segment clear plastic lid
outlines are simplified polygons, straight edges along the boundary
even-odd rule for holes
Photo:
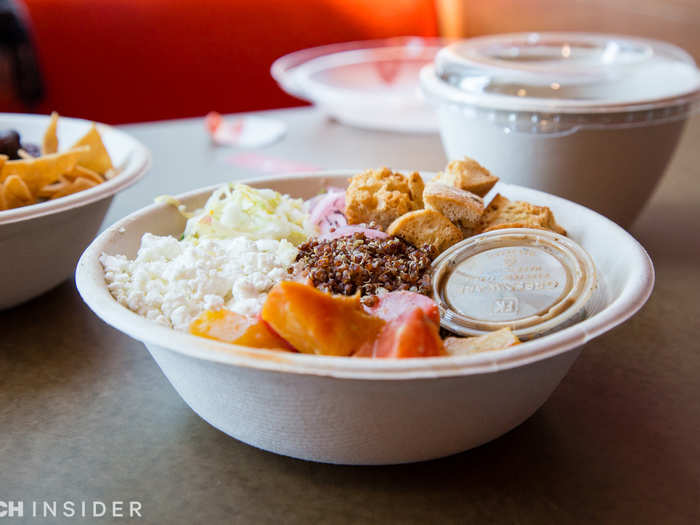
[[[526,339],[547,333],[577,319],[582,315],[595,287],[596,274],[592,259],[578,244],[563,236],[549,231],[519,228],[492,231],[468,239],[443,252],[433,263],[433,294],[440,310],[442,327],[461,335],[477,335],[508,326],[520,337]]]
[[[345,123],[366,128],[408,132],[437,132],[438,127],[434,109],[422,96],[419,84],[419,74],[422,67],[433,62],[436,55],[449,41],[438,38],[399,37],[386,39],[335,44],[302,50],[284,56],[276,60],[271,67],[271,74],[286,92],[315,104],[332,116]]]
[[[603,115],[601,122],[615,123],[615,113],[623,121],[630,121],[630,112],[646,111],[647,115],[638,115],[639,119],[673,118],[685,115],[700,94],[700,73],[693,60],[685,51],[673,45],[653,40],[609,35],[581,33],[524,33],[480,37],[453,43],[439,52],[433,65],[422,72],[422,85],[427,94],[449,102],[500,111],[592,115]]]

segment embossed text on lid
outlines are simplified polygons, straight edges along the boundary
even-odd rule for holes
[[[576,315],[590,297],[595,281],[595,271],[591,259],[580,246],[563,236],[548,231],[517,228],[491,232],[470,238],[449,249],[434,261],[433,292],[441,312],[442,323],[445,328],[461,335],[474,335],[507,326],[525,338],[540,334],[562,324]]]
[[[459,263],[445,283],[445,296],[449,305],[458,312],[468,317],[490,319],[497,321],[512,321],[543,314],[559,301],[571,287],[568,271],[558,259],[541,248],[516,246],[512,247],[495,248],[479,253]]]

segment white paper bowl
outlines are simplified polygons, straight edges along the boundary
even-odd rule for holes
[[[133,184],[144,175],[150,164],[150,153],[142,144],[125,133],[109,126],[100,124],[99,131],[115,166],[122,171],[112,179],[90,189],[51,201],[0,212],[0,286],[0,310],[12,307],[42,294],[71,276],[80,255],[99,229],[115,194]],[[40,143],[50,118],[42,115],[0,114],[0,129],[16,129],[24,142]],[[70,146],[88,130],[91,122],[79,119],[60,117],[58,125],[58,137],[61,151]]]
[[[628,319],[644,304],[653,289],[654,269],[644,249],[628,233],[604,217],[577,204],[535,190],[501,184],[496,189],[513,199],[523,199],[553,208],[556,218],[593,257],[602,281],[597,313],[584,321],[553,334],[502,351],[468,356],[394,360],[376,360],[296,354],[234,346],[180,333],[147,320],[116,303],[108,291],[99,259],[100,253],[135,255],[143,232],[180,235],[186,222],[172,206],[154,204],[121,220],[99,236],[84,253],[77,267],[76,284],[85,302],[107,323],[144,343],[184,401],[206,421],[235,438],[265,450],[313,461],[347,464],[390,464],[432,459],[464,451],[498,437],[527,419],[547,400],[579,354],[583,344]],[[345,185],[353,170],[244,181],[256,187],[268,187],[298,197],[311,197],[327,185]],[[201,206],[212,190],[213,186],[178,197],[189,207]]]

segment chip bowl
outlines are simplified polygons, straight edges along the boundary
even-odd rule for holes
[[[437,458],[468,450],[502,435],[526,420],[547,400],[577,358],[584,344],[628,319],[646,303],[654,284],[654,269],[648,254],[632,236],[608,219],[573,202],[535,190],[499,183],[493,191],[551,208],[557,219],[593,258],[600,279],[586,319],[553,333],[504,350],[464,356],[400,359],[367,359],[290,353],[236,346],[181,333],[148,320],[120,305],[109,293],[99,259],[101,253],[135,255],[143,233],[180,236],[186,220],[171,206],[156,203],[125,218],[104,231],[81,256],[76,273],[77,288],[88,306],[108,324],[143,342],[183,400],[207,422],[236,439],[268,451],[312,461],[360,465],[405,463]],[[284,176],[243,181],[257,188],[271,188],[295,197],[309,198],[328,186],[344,186],[354,170]],[[201,207],[214,188],[208,187],[177,197],[190,208]]]
[[[72,275],[79,257],[98,231],[115,194],[133,184],[144,175],[150,164],[150,153],[141,143],[127,134],[107,125],[98,124],[99,132],[116,168],[120,170],[116,176],[92,188],[53,200],[0,212],[0,283],[0,310],[12,307],[34,298],[58,285]],[[0,114],[0,129],[16,129],[24,141],[40,144],[49,120],[48,115]],[[60,117],[58,125],[58,136],[61,151],[72,144],[89,129],[91,122],[85,120]]]

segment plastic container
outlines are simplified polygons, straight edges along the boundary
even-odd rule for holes
[[[440,309],[441,325],[455,334],[472,337],[509,326],[520,339],[527,339],[551,332],[586,317],[584,309],[596,287],[596,272],[592,259],[580,245],[562,235],[544,230],[516,228],[492,231],[466,239],[443,252],[433,263],[433,295]]]
[[[461,356],[403,359],[365,359],[280,352],[232,345],[175,331],[140,316],[115,301],[107,287],[99,258],[101,253],[135,255],[143,233],[180,236],[187,220],[171,205],[155,204],[129,215],[98,236],[81,257],[76,273],[76,286],[88,306],[108,324],[143,342],[179,395],[202,418],[228,435],[265,450],[313,461],[349,464],[389,464],[426,460],[461,452],[498,437],[527,419],[547,400],[580,353],[582,345],[628,319],[645,303],[654,285],[654,268],[646,252],[629,233],[595,212],[566,200],[531,189],[499,183],[498,190],[509,197],[551,207],[558,221],[591,256],[599,273],[601,292],[594,306],[589,302],[587,319],[560,330],[500,351]],[[259,188],[269,188],[300,198],[311,198],[329,186],[344,187],[356,170],[284,175],[240,181]],[[215,187],[207,187],[176,197],[189,208],[202,207]]]
[[[625,227],[632,223],[648,199],[668,164],[685,124],[700,94],[700,73],[689,55],[677,47],[657,41],[619,36],[581,33],[524,33],[474,38],[449,45],[438,53],[434,63],[421,70],[421,85],[427,97],[437,105],[442,140],[449,159],[473,157],[505,181],[534,187],[577,201],[602,213]]]
[[[286,55],[276,60],[271,67],[271,74],[287,93],[312,103],[330,116],[345,124],[365,128],[412,133],[436,133],[438,129],[437,118],[433,107],[423,99],[419,85],[419,71],[425,65],[431,63],[440,49],[446,44],[447,40],[436,38],[399,37],[395,38],[343,43],[306,49]]]

